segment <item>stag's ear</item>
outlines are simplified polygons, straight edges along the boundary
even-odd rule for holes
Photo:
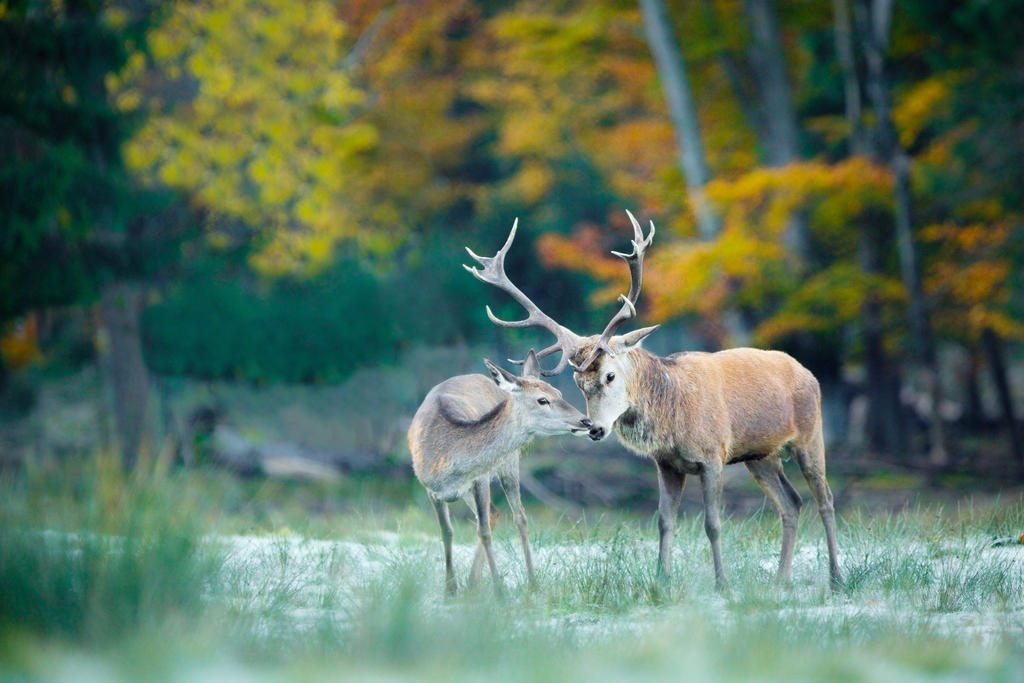
[[[619,353],[624,353],[639,347],[644,339],[653,332],[660,326],[656,325],[632,331],[626,334],[614,337],[612,341],[613,350]]]
[[[510,393],[521,391],[522,387],[518,378],[514,375],[503,368],[496,365],[487,359],[484,359],[484,363],[493,379],[499,388]]]
[[[538,378],[541,374],[541,367],[535,351],[531,347],[523,363],[522,376]]]

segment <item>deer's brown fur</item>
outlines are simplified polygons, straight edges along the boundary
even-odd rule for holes
[[[790,575],[800,498],[784,474],[780,458],[788,451],[793,453],[817,501],[826,530],[833,583],[839,582],[832,495],[826,480],[820,390],[817,380],[809,371],[786,353],[747,348],[732,349],[715,353],[689,352],[659,357],[639,347],[639,342],[651,329],[636,338],[617,337],[611,341],[615,356],[599,353],[589,367],[575,377],[588,402],[588,416],[593,422],[592,437],[603,438],[611,428],[625,445],[638,454],[655,459],[659,472],[660,571],[670,573],[670,546],[675,517],[687,473],[701,477],[705,503],[705,527],[712,545],[717,584],[725,583],[718,538],[722,467],[743,461],[783,519],[783,542],[778,574],[785,581]],[[597,337],[582,339],[572,362],[589,356]],[[618,396],[612,396],[614,383],[621,382]]]
[[[636,304],[641,290],[644,258],[656,232],[653,222],[647,236],[634,216],[627,211],[634,233],[631,253],[611,252],[626,261],[630,274],[630,291],[618,298],[622,304],[600,335],[580,337],[545,314],[506,275],[503,261],[514,239],[517,223],[494,258],[469,253],[481,268],[466,268],[478,279],[507,293],[529,313],[520,321],[500,320],[487,308],[489,318],[502,328],[542,327],[555,336],[556,342],[536,355],[542,357],[561,351],[561,361],[547,374],[555,374],[571,362],[576,382],[587,400],[589,436],[598,441],[614,430],[631,450],[654,459],[658,467],[659,494],[660,570],[666,577],[670,571],[670,544],[681,495],[687,474],[699,474],[702,486],[705,512],[705,529],[712,547],[717,586],[725,586],[719,539],[722,471],[725,464],[743,462],[782,517],[783,535],[778,577],[789,579],[801,499],[784,474],[780,456],[788,449],[794,453],[816,499],[826,532],[832,583],[840,583],[832,494],[826,481],[820,391],[816,378],[793,358],[780,352],[744,348],[711,353],[680,353],[661,358],[639,348],[642,341],[655,327],[615,335],[622,325],[636,316]]]

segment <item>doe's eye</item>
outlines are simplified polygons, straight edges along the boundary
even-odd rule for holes
[[[613,372],[609,372],[606,376],[606,383],[610,384],[615,378],[615,373]]]
[[[538,404],[543,405],[548,405],[550,400],[544,397],[542,397],[537,399]]]

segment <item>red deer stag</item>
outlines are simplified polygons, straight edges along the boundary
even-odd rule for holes
[[[815,498],[825,528],[832,586],[840,585],[833,499],[826,477],[820,389],[816,378],[792,357],[779,351],[739,348],[712,353],[682,352],[660,357],[641,348],[641,343],[657,326],[616,335],[619,326],[636,316],[635,305],[641,289],[643,259],[655,233],[653,221],[647,237],[633,215],[627,211],[634,230],[633,251],[629,254],[611,252],[627,261],[632,279],[628,295],[619,295],[622,305],[601,334],[581,338],[546,316],[506,278],[492,279],[479,278],[507,292],[531,313],[525,320],[509,322],[498,319],[487,309],[493,323],[506,327],[540,326],[555,334],[557,342],[536,355],[540,358],[561,351],[561,361],[548,375],[561,371],[568,362],[574,367],[574,379],[586,398],[590,438],[598,442],[614,430],[622,443],[639,455],[652,457],[657,465],[659,486],[659,573],[667,578],[671,572],[670,548],[676,517],[687,474],[699,475],[703,492],[705,530],[711,544],[717,589],[727,586],[720,548],[720,512],[723,466],[743,462],[782,518],[783,534],[777,577],[784,582],[790,579],[801,499],[783,472],[782,456],[792,452]],[[516,229],[494,259],[478,259],[481,263],[504,259]]]

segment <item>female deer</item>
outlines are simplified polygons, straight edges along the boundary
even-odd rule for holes
[[[452,562],[452,529],[448,508],[448,502],[464,498],[476,515],[480,542],[470,575],[471,584],[477,577],[486,556],[498,595],[502,593],[501,582],[492,552],[491,533],[493,527],[490,483],[495,474],[499,477],[520,535],[529,579],[534,583],[534,572],[525,512],[520,497],[519,467],[520,451],[536,434],[551,435],[587,432],[590,425],[583,414],[563,399],[559,391],[539,378],[540,369],[536,354],[531,349],[525,361],[523,376],[517,377],[485,359],[490,377],[478,374],[456,376],[442,382],[430,391],[417,411],[407,433],[415,474],[426,489],[437,513],[443,541],[447,592],[454,595],[457,588]]]

